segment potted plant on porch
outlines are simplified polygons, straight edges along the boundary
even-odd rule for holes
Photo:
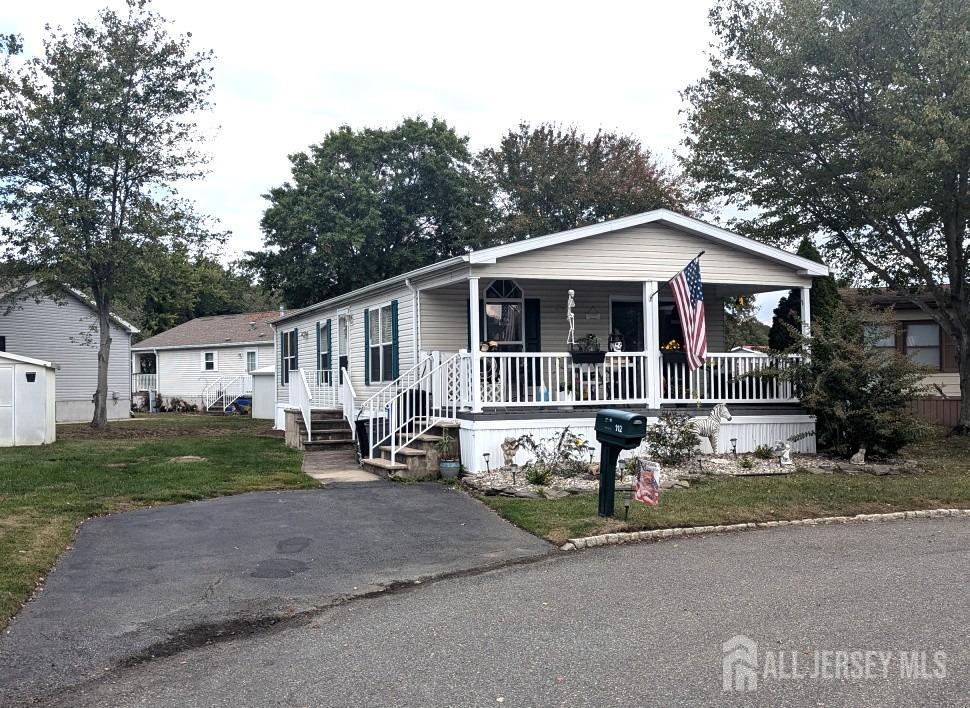
[[[448,429],[443,429],[441,438],[436,445],[436,450],[438,454],[440,475],[444,479],[456,479],[459,475],[461,464],[458,455],[458,447],[455,443],[455,439],[450,435]]]
[[[607,352],[600,350],[599,338],[595,335],[591,333],[577,343],[577,349],[570,352],[573,361],[577,364],[600,364],[605,361],[606,353]]]
[[[683,350],[679,341],[672,339],[660,347],[662,358],[665,363],[682,363],[686,362],[686,354]]]

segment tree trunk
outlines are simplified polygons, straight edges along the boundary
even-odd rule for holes
[[[957,353],[960,383],[961,400],[959,418],[954,432],[962,434],[970,434],[970,334],[964,333],[961,341],[957,342]]]
[[[98,367],[98,378],[95,399],[94,415],[90,425],[96,429],[103,429],[107,427],[107,405],[108,383],[109,357],[111,344],[109,306],[107,302],[99,298],[97,302],[99,329]]]

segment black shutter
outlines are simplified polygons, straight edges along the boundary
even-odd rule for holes
[[[398,300],[391,301],[391,325],[392,329],[391,368],[391,380],[397,379],[399,375],[399,340],[398,317]]]
[[[524,302],[524,343],[526,352],[541,352],[540,312],[540,300],[527,298]]]
[[[369,327],[369,309],[364,308],[364,381],[365,385],[370,385],[370,356]]]

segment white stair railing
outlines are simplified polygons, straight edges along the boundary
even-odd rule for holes
[[[245,394],[245,376],[238,376],[234,377],[221,377],[209,383],[203,388],[201,396],[205,411],[209,411],[214,407],[225,412],[239,398]]]
[[[374,452],[377,448],[386,438],[387,434],[389,402],[403,389],[410,388],[420,376],[421,372],[427,369],[431,361],[427,355],[422,355],[417,363],[394,380],[385,385],[365,400],[360,406],[357,416],[357,420],[366,420],[368,428],[368,457],[374,457]]]
[[[306,370],[298,369],[299,375],[295,376],[291,373],[289,389],[289,403],[291,407],[298,408],[301,412],[307,432],[307,441],[312,440],[312,401],[311,388],[307,379]]]
[[[342,383],[340,387],[341,395],[341,405],[344,419],[350,424],[352,439],[356,440],[355,411],[355,404],[356,394],[351,381],[350,375],[346,368],[341,368]]]
[[[461,380],[463,360],[461,354],[454,354],[424,371],[408,388],[400,390],[388,404],[388,437],[390,448],[390,461],[394,463],[399,450],[407,446],[434,426],[444,421],[455,421],[461,404],[458,386],[451,384]],[[371,457],[376,456],[373,446],[370,452]],[[436,397],[434,391],[444,392]]]

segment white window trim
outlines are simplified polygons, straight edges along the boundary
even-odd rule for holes
[[[481,299],[483,311],[487,311],[488,304],[518,304],[520,308],[520,340],[494,340],[498,346],[518,346],[523,353],[525,350],[525,291],[517,281],[509,278],[496,278],[489,282],[483,291]],[[489,298],[487,294],[494,284],[499,280],[511,282],[519,291],[521,298]],[[485,330],[486,341],[488,341],[487,322],[487,312],[486,312],[483,323]]]
[[[376,349],[380,362],[379,369],[381,376],[376,379],[370,375],[370,384],[384,384],[393,381],[393,378],[383,379],[384,366],[383,355],[383,347],[388,346],[393,347],[393,324],[392,322],[391,337],[389,341],[376,344],[372,341],[369,331],[367,334],[368,344],[368,367],[373,365],[374,350]],[[378,315],[378,333],[382,332],[380,316],[381,311],[385,308],[389,308],[393,313],[393,301],[389,300],[380,304],[367,307],[368,315],[368,327],[373,320],[375,311]],[[368,370],[368,374],[372,373]]]
[[[248,375],[251,371],[259,368],[259,350],[254,348],[244,350],[244,366]],[[250,353],[254,354],[254,364],[253,369],[249,369],[248,363],[249,355]]]
[[[281,350],[281,355],[278,359],[281,365],[279,374],[281,386],[288,386],[290,373],[297,369],[290,369],[289,363],[293,358],[293,352],[289,352],[289,356],[283,357]],[[294,327],[289,329],[281,331],[284,341],[287,341],[291,333],[295,332],[296,334],[294,338],[296,343],[295,351],[298,359],[299,345],[299,327]]]
[[[201,368],[202,372],[209,373],[216,372],[219,370],[218,359],[218,352],[214,350],[206,350],[201,352]],[[206,357],[208,354],[212,354],[213,360],[213,369],[206,369]]]

